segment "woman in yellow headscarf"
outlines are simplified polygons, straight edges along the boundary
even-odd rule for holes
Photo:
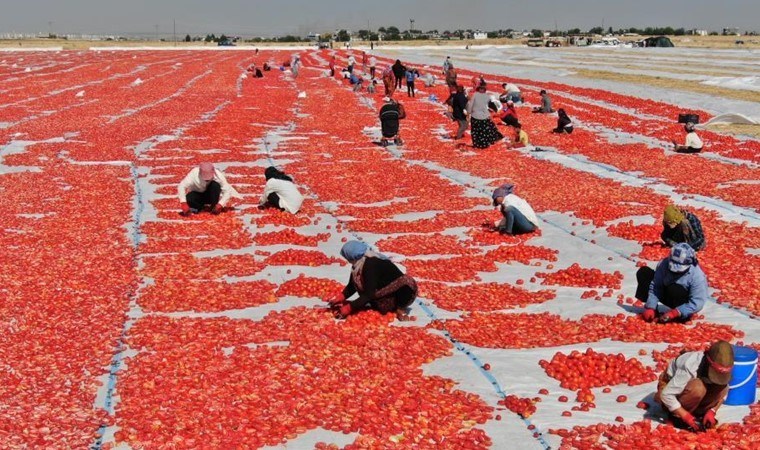
[[[664,211],[663,222],[663,230],[661,234],[662,239],[668,247],[672,247],[678,243],[687,243],[696,251],[704,249],[706,244],[706,240],[702,228],[701,223],[696,215],[688,211],[680,209],[674,205],[667,205]]]

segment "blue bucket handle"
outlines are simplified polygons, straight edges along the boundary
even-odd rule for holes
[[[741,387],[753,379],[753,377],[757,371],[758,358],[752,361],[734,362],[734,365],[737,366],[737,365],[742,366],[752,365],[754,366],[751,371],[743,381],[738,384],[734,385],[728,385],[729,389],[732,390]]]

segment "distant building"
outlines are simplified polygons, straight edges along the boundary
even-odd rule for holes
[[[708,31],[706,30],[698,29],[694,29],[692,30],[691,30],[690,34],[697,36],[706,36],[708,35]]]
[[[723,35],[732,36],[740,36],[741,34],[738,28],[732,27],[730,28],[723,28],[723,32],[722,33]]]
[[[487,39],[487,34],[488,33],[484,32],[477,31],[473,33],[473,39],[478,40],[483,40]]]
[[[586,46],[591,45],[592,41],[592,37],[590,36],[571,36],[569,39],[569,43],[570,45],[579,46]]]
[[[318,33],[309,33],[306,37],[308,40],[316,42],[317,41],[320,39],[320,34]]]

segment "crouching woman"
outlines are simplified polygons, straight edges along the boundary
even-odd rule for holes
[[[351,274],[347,285],[340,291],[325,299],[331,303],[340,316],[344,317],[368,309],[376,310],[382,314],[395,312],[397,318],[402,321],[410,320],[407,310],[416,298],[418,289],[415,280],[411,277],[402,273],[400,269],[384,255],[371,251],[366,243],[356,241],[349,241],[341,248],[341,255],[352,264]],[[346,301],[356,293],[358,298],[352,301]]]
[[[532,207],[523,199],[514,194],[514,185],[510,184],[505,184],[494,190],[492,195],[493,205],[501,211],[503,218],[495,223],[491,229],[500,233],[514,235],[529,233],[535,231],[538,227],[538,219]]]

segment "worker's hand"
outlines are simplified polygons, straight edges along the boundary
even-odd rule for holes
[[[652,322],[654,321],[656,317],[656,313],[655,309],[646,308],[642,316],[641,316],[644,321],[648,322]]]
[[[713,428],[717,425],[716,412],[712,409],[710,409],[704,416],[702,420],[702,424],[705,429],[709,429]]]
[[[699,424],[694,416],[689,412],[684,410],[680,418],[692,431],[698,431],[702,429],[702,428]]]
[[[340,289],[326,296],[322,299],[325,301],[332,304],[342,302],[346,300],[345,296],[342,289]]]
[[[221,204],[217,203],[212,209],[212,214],[217,215],[223,212],[223,207]]]
[[[676,309],[673,309],[668,312],[664,314],[663,314],[657,319],[661,323],[666,323],[674,320],[677,319],[681,316],[680,312]]]
[[[191,209],[188,204],[187,202],[182,202],[180,206],[181,208],[181,214],[185,216],[189,215],[191,213]]]
[[[351,305],[347,302],[341,303],[333,304],[332,310],[335,318],[340,319],[344,319],[351,314]]]

